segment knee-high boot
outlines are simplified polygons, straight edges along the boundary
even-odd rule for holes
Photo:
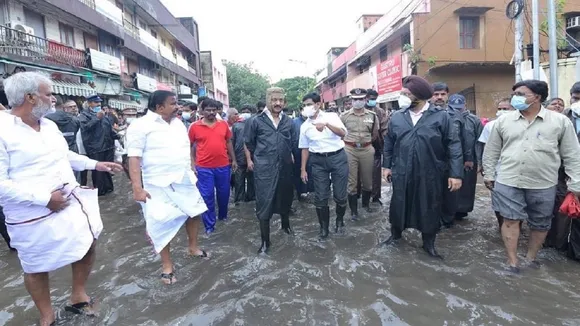
[[[436,250],[435,246],[436,234],[430,234],[422,233],[423,245],[423,249],[432,257],[443,259],[443,258]]]
[[[363,191],[362,194],[362,207],[368,212],[372,212],[375,211],[371,209],[370,204],[371,194],[373,194],[369,191]]]
[[[344,226],[345,228],[344,220],[344,216],[346,212],[346,205],[344,206],[337,205],[336,208],[336,222],[335,233],[344,233]]]
[[[285,214],[281,215],[281,229],[286,233],[290,235],[294,235],[294,232],[290,226],[289,215],[290,214]]]
[[[268,220],[260,220],[259,223],[260,227],[261,239],[261,246],[259,250],[258,249],[258,254],[262,253],[267,254],[269,250],[270,244],[270,221]]]
[[[322,231],[319,237],[321,240],[327,238],[329,234],[329,209],[328,205],[323,207],[317,207],[316,210],[319,219],[319,223],[320,221],[322,226]]]
[[[357,220],[358,218],[358,197],[355,193],[354,195],[348,195],[348,199],[349,207],[351,212],[351,216],[352,220]]]
[[[398,240],[402,238],[402,230],[399,229],[393,226],[391,226],[391,236],[386,240],[381,243],[381,245],[386,246],[393,244]]]

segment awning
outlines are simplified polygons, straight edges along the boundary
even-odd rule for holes
[[[395,101],[397,101],[400,95],[400,91],[396,91],[394,92],[393,92],[381,95],[377,98],[377,102],[380,103],[385,103]]]
[[[57,80],[53,80],[53,93],[58,94],[72,96],[79,96],[88,97],[92,95],[96,95],[97,93],[90,85],[81,83],[76,83],[64,81]]]
[[[108,101],[108,105],[113,108],[115,108],[121,110],[128,109],[130,108],[135,109],[139,112],[143,112],[147,105],[143,105],[138,103],[134,101],[128,101],[116,99],[109,99]]]

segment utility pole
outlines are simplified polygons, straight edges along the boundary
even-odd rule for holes
[[[540,78],[540,53],[539,30],[539,3],[538,5],[539,0],[532,0],[532,20],[533,28],[532,32],[533,34],[533,73],[534,79],[539,80]]]
[[[555,0],[547,0],[548,4],[548,10],[549,44],[549,55],[550,77],[550,97],[554,98],[558,97],[558,64],[557,41],[557,30],[556,7]]]
[[[523,18],[524,14],[522,11],[515,19],[515,51],[514,55],[515,75],[515,83],[522,81],[521,72],[521,64],[523,60],[523,32],[524,34],[523,25]],[[522,2],[525,11],[525,5],[523,1]]]

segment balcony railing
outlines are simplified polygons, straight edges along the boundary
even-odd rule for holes
[[[95,0],[77,0],[82,3],[83,3],[88,6],[92,9],[95,10],[96,8]]]
[[[35,61],[43,61],[67,65],[71,65],[77,67],[87,67],[86,55],[83,51],[42,38],[3,26],[0,26],[0,53],[13,55],[30,58]]]

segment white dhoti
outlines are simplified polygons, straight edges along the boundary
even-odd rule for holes
[[[157,253],[167,246],[176,235],[188,218],[192,218],[198,216],[207,211],[207,207],[196,186],[192,181],[196,179],[192,171],[186,173],[182,181],[177,183],[173,183],[166,187],[161,187],[145,184],[144,188],[151,196],[146,203],[140,203],[142,207],[148,235]]]
[[[103,225],[100,214],[96,189],[85,189],[74,186],[66,186],[63,190],[69,201],[69,206],[57,213],[53,213],[47,208],[34,207],[31,211],[33,215],[27,221],[11,221],[7,215],[7,227],[11,240],[11,244],[17,251],[24,273],[33,273],[50,272],[80,260],[85,256],[94,242],[98,237],[103,229]]]

